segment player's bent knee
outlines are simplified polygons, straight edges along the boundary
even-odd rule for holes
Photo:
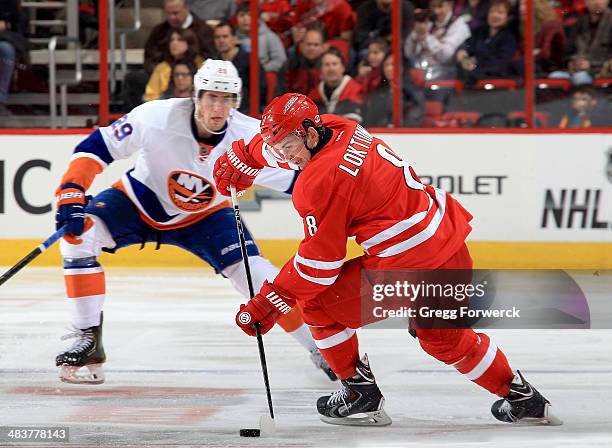
[[[420,346],[425,352],[441,361],[448,363],[452,363],[463,356],[473,347],[477,340],[477,336],[472,329],[417,329],[416,333]]]
[[[249,264],[254,291],[256,294],[266,280],[272,282],[278,273],[278,269],[268,260],[261,256],[248,256]],[[223,269],[222,275],[228,278],[234,286],[243,296],[248,297],[249,293],[247,287],[246,272],[243,261],[241,260]]]
[[[75,259],[93,257],[100,255],[102,248],[113,248],[116,244],[110,232],[102,219],[94,215],[87,215],[91,219],[93,223],[80,237],[80,244],[74,244],[63,238],[60,241],[60,252],[63,258],[71,258]]]
[[[270,281],[273,281],[279,271],[269,260],[259,255],[254,256],[249,256],[249,265],[252,271],[256,270],[264,276]],[[244,267],[244,262],[240,264]]]

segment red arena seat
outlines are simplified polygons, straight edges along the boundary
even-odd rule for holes
[[[428,128],[437,126],[437,122],[441,117],[444,111],[444,103],[441,101],[430,100],[425,102],[425,108],[423,121],[422,126]]]
[[[484,79],[486,80],[481,80],[476,83],[475,87],[478,89],[488,90],[503,89],[512,91],[516,90],[517,86],[517,82],[512,79]]]
[[[571,81],[567,79],[558,79],[542,78],[540,79],[535,79],[534,84],[536,88],[542,90],[549,89],[562,90],[565,92],[569,92],[571,88]]]
[[[597,79],[593,80],[592,85],[597,88],[602,88],[606,89],[612,87],[612,78],[599,78],[601,79]]]
[[[409,72],[411,78],[414,84],[419,87],[423,87],[425,84],[425,73],[423,70],[416,68],[411,68]]]
[[[464,85],[461,81],[455,80],[431,80],[429,81],[425,81],[425,87],[430,90],[453,89],[457,93],[463,93],[464,89]]]
[[[480,113],[476,112],[460,111],[451,111],[443,114],[440,119],[439,127],[471,127],[475,126],[478,121],[480,117]]]
[[[527,114],[523,111],[513,111],[508,113],[508,119],[518,122],[519,125],[514,127],[527,127]],[[536,126],[537,127],[545,128],[548,127],[548,115],[544,112],[535,112]]]

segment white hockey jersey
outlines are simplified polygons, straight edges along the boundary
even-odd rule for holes
[[[95,161],[100,167],[99,172],[114,160],[125,159],[138,152],[134,166],[122,176],[121,180],[113,186],[124,191],[137,207],[143,219],[152,226],[161,230],[182,227],[198,220],[223,207],[229,206],[227,198],[219,194],[215,186],[212,173],[216,159],[236,140],[243,139],[247,142],[259,132],[259,121],[234,110],[222,140],[212,148],[198,142],[193,116],[194,108],[192,100],[179,98],[149,102],[143,104],[109,126],[100,128],[79,144],[75,150],[70,168],[62,180],[62,184],[69,182],[79,183],[87,189],[94,177],[86,181],[87,175],[78,171],[91,170],[91,162]],[[265,168],[257,177],[254,183],[280,191],[288,191],[293,185],[294,173],[284,170]]]

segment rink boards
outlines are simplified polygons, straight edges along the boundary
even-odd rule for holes
[[[612,268],[612,134],[416,134],[384,133],[378,135],[397,153],[413,166],[421,180],[452,193],[475,217],[469,244],[477,266],[501,268]],[[0,135],[0,265],[10,265],[53,231],[53,193],[68,162],[73,148],[86,134],[68,135]],[[302,235],[302,225],[288,198],[270,197],[266,192],[254,192],[243,203],[245,219],[265,254],[278,265],[291,257]],[[149,250],[126,249],[104,260],[105,265],[193,266],[195,258],[173,248],[162,248],[162,253]],[[96,179],[91,191],[100,191],[118,178],[131,162],[119,160]],[[56,247],[37,261],[38,265],[57,265],[58,255]],[[349,256],[360,254],[359,247],[349,242]]]

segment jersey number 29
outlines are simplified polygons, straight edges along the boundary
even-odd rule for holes
[[[133,132],[133,128],[131,124],[126,122],[127,118],[127,114],[116,121],[111,125],[115,138],[118,142],[122,141],[125,137],[129,136]]]

